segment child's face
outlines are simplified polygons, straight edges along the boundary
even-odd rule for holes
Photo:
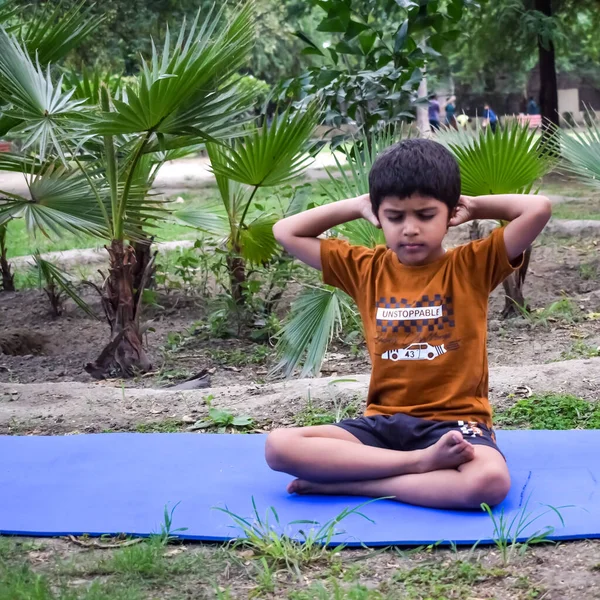
[[[449,210],[446,204],[436,198],[414,194],[404,199],[386,196],[379,206],[378,216],[388,247],[396,253],[401,263],[410,266],[418,266],[430,263],[441,257],[445,253],[441,243],[448,229],[449,217]]]

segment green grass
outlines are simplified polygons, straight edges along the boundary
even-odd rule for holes
[[[589,200],[584,202],[572,201],[552,205],[552,216],[554,219],[595,220],[600,220],[600,204],[596,201]]]
[[[600,346],[596,346],[587,344],[581,340],[578,340],[571,344],[570,348],[562,351],[560,357],[561,360],[571,360],[575,359],[599,357],[600,355]]]
[[[476,592],[478,585],[492,582],[506,578],[510,574],[502,569],[489,569],[476,562],[467,562],[459,560],[425,562],[412,569],[395,570],[390,580],[387,578],[376,587],[372,584],[368,586],[355,581],[348,584],[332,577],[325,582],[316,582],[304,590],[292,591],[287,596],[289,600],[395,600],[400,598],[404,600],[444,600],[480,597]]]
[[[223,349],[207,350],[208,354],[213,361],[221,365],[226,365],[238,367],[252,365],[260,365],[265,364],[269,356],[273,353],[273,349],[269,346],[263,345],[256,345],[246,350],[236,349],[227,350]]]
[[[138,433],[171,433],[180,432],[186,426],[181,422],[176,420],[168,419],[167,420],[154,422],[139,423],[135,425],[134,431]]]
[[[307,402],[300,411],[295,414],[295,424],[298,426],[312,426],[336,423],[344,419],[353,418],[357,416],[359,407],[359,403],[356,399],[348,403],[344,403],[340,401],[335,401],[333,409],[329,410],[325,408],[314,405],[309,397]]]
[[[529,398],[521,399],[508,409],[496,412],[494,418],[496,425],[503,428],[564,430],[575,429],[600,429],[600,402],[589,402],[583,399],[572,395],[550,394],[539,395],[535,394]]]
[[[582,280],[593,280],[599,277],[598,269],[598,265],[591,263],[584,263],[579,266],[579,274]]]

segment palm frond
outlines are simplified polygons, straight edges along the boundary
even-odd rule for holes
[[[460,168],[463,194],[471,196],[510,193],[528,193],[536,181],[551,170],[557,160],[553,144],[542,141],[538,133],[515,122],[494,133],[489,129],[480,132],[472,141],[466,137],[464,145],[454,141],[447,144],[457,159]],[[437,137],[441,138],[446,134],[442,133]]]
[[[23,41],[32,60],[37,61],[43,66],[62,59],[96,29],[106,16],[93,14],[93,4],[85,10],[86,0],[81,0],[66,10],[63,1],[53,7],[51,3],[47,3],[36,9],[31,17],[25,18],[21,17],[21,23],[16,32],[19,39]]]
[[[339,290],[331,287],[309,289],[304,293],[293,303],[290,317],[278,335],[279,340],[275,349],[281,361],[272,369],[273,374],[283,372],[287,378],[297,369],[302,364],[301,376],[318,374],[329,343],[336,332],[341,328],[343,311],[352,311],[351,301],[348,296]]]
[[[244,63],[251,48],[253,32],[253,5],[249,2],[228,22],[224,24],[224,7],[217,12],[209,10],[200,23],[201,12],[199,10],[186,38],[186,23],[182,25],[178,38],[172,47],[170,34],[168,30],[161,54],[153,44],[151,61],[143,63],[137,86],[127,86],[126,91],[126,100],[113,100],[115,111],[103,113],[96,123],[94,129],[98,134],[111,135],[156,131],[167,133],[191,134],[210,139],[206,132],[213,121],[221,119],[224,111],[232,118],[232,107],[237,105],[235,94],[231,95],[229,108],[215,115],[217,105],[223,107],[224,99],[220,99],[216,93]],[[191,113],[190,102],[197,113],[201,105],[207,107],[208,112],[203,122]],[[199,96],[204,102],[192,101]]]
[[[25,138],[25,147],[37,144],[42,162],[49,145],[53,145],[58,154],[64,158],[61,142],[68,130],[74,127],[73,120],[80,114],[82,101],[72,99],[73,91],[62,92],[62,79],[53,84],[49,65],[44,73],[39,64],[34,65],[24,48],[20,46],[15,37],[0,28],[0,79],[3,83],[0,87],[0,98],[8,107],[3,111],[3,115],[16,120],[17,126],[12,130],[19,131]]]
[[[50,163],[40,168],[34,175],[26,177],[31,199],[8,194],[0,206],[0,224],[14,218],[23,217],[30,233],[40,230],[46,236],[51,232],[59,236],[65,229],[73,233],[83,233],[106,238],[108,234],[107,225],[102,213],[94,199],[88,180],[80,173],[63,166]],[[103,200],[107,201],[106,191],[102,190]]]
[[[43,281],[48,285],[55,285],[65,294],[74,301],[77,306],[87,314],[92,317],[99,320],[99,318],[85,301],[81,297],[77,292],[74,285],[70,280],[67,273],[60,269],[52,263],[42,258],[40,252],[36,251],[33,256],[34,263],[38,270],[40,288]]]
[[[272,233],[273,226],[277,219],[261,217],[243,227],[240,232],[239,242],[241,255],[247,261],[252,264],[261,264],[267,261],[277,254],[279,250],[279,246]]]
[[[174,211],[172,215],[175,220],[183,224],[220,238],[226,238],[230,230],[229,229],[226,216],[222,212],[222,207],[211,205],[205,205],[201,207],[193,206]]]
[[[0,0],[0,26],[4,27],[10,30],[12,30],[18,26],[16,24],[10,25],[11,21],[18,16],[22,8],[23,7],[16,6],[12,0]]]
[[[305,111],[292,114],[290,107],[278,118],[274,119],[271,124],[250,132],[243,140],[236,140],[229,150],[221,154],[216,162],[211,164],[214,173],[251,186],[268,186],[281,185],[297,178],[312,159],[307,153],[311,136],[318,121],[320,110],[318,104],[312,103]]]
[[[564,160],[562,166],[567,172],[576,176],[585,184],[595,188],[600,188],[600,130],[595,122],[590,119],[590,124],[582,131],[572,128],[568,130],[560,130],[560,137],[561,153]]]
[[[66,87],[73,90],[73,98],[77,100],[81,100],[89,104],[96,106],[100,103],[100,90],[103,85],[107,87],[111,97],[118,97],[121,84],[121,78],[113,74],[108,71],[104,71],[97,66],[91,68],[84,66],[80,74],[72,69],[64,71],[64,83]]]
[[[345,163],[341,162],[335,154],[336,170],[326,169],[329,179],[329,185],[322,186],[322,190],[331,201],[337,201],[341,199],[358,196],[369,192],[369,173],[378,155],[384,150],[404,137],[410,137],[409,130],[399,129],[394,131],[377,133],[372,138],[370,146],[365,140],[361,140],[350,149],[344,148],[341,152],[345,157]],[[348,239],[351,243],[371,247],[385,243],[384,233],[363,218],[343,224],[335,229]],[[348,172],[344,166],[350,167]]]

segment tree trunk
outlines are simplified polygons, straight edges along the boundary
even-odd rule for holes
[[[548,39],[545,45],[541,37],[538,36],[539,65],[540,83],[540,98],[541,114],[543,118],[543,130],[545,133],[548,129],[548,121],[557,126],[559,125],[557,79],[555,61],[555,51],[553,42]],[[552,0],[535,0],[535,10],[539,11],[548,17],[552,16]]]
[[[133,284],[133,277],[136,260],[135,252],[132,246],[126,245],[121,241],[113,240],[110,247],[107,246],[110,261],[109,274],[104,283],[102,291],[102,303],[111,328],[111,340],[94,363],[87,363],[85,370],[97,379],[119,376],[130,377],[139,372],[147,372],[151,366],[143,348],[138,312],[142,302],[136,302]],[[143,276],[140,286],[142,291],[145,284],[145,279]],[[149,263],[149,269],[153,264]]]
[[[521,316],[523,312],[518,308],[527,309],[523,293],[523,285],[526,277],[532,249],[531,245],[525,252],[523,264],[518,270],[513,272],[503,283],[505,291],[505,305],[502,314],[502,318],[507,318]]]
[[[422,105],[416,107],[416,115],[417,127],[420,137],[426,138],[430,138],[432,134],[428,116],[428,105]],[[428,90],[426,74],[424,73],[418,88],[418,99],[428,98]]]
[[[6,256],[6,224],[0,225],[0,271],[2,279],[2,288],[0,291],[15,291],[14,282],[14,275],[11,271],[11,268]]]
[[[237,306],[241,306],[244,305],[245,301],[243,292],[246,281],[245,261],[238,253],[227,255],[227,265],[230,279],[232,296]]]
[[[136,292],[140,289],[144,275],[152,258],[151,246],[153,242],[153,238],[150,238],[133,242],[133,247],[135,255],[135,263],[133,267],[133,287]],[[154,275],[154,267],[150,271],[146,276],[147,281],[152,282]],[[150,288],[150,282],[145,286]]]

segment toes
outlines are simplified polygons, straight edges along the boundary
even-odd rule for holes
[[[461,433],[457,431],[450,431],[448,434],[448,440],[451,444],[455,446],[460,444],[460,443],[464,441]]]

